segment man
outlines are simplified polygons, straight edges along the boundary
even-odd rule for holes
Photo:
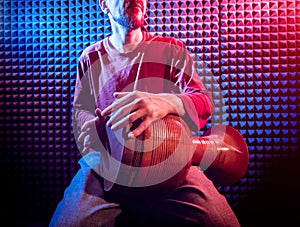
[[[120,156],[124,143],[124,138],[134,139],[139,137],[152,123],[169,115],[179,116],[188,124],[191,130],[196,132],[204,126],[213,109],[213,104],[209,94],[197,76],[192,60],[183,44],[176,39],[149,35],[143,28],[146,9],[146,0],[99,0],[102,11],[107,14],[111,22],[112,34],[103,40],[92,45],[84,50],[79,60],[77,80],[73,105],[74,123],[81,129],[77,139],[83,156],[79,163],[81,167],[67,189],[50,222],[50,226],[207,226],[239,226],[239,222],[225,199],[214,186],[196,166],[190,167],[183,182],[171,191],[165,192],[158,189],[153,193],[141,190],[134,190],[132,194],[130,189],[143,186],[121,182],[117,176],[121,170],[120,166],[114,165],[112,160],[120,161]],[[120,185],[129,190],[121,192],[115,189]]]

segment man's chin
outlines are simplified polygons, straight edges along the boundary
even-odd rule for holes
[[[125,16],[125,17],[117,19],[115,19],[116,22],[129,30],[134,30],[140,28],[144,26],[144,16],[129,17]]]
[[[135,30],[140,28],[143,27],[144,23],[144,21],[132,21],[130,24],[129,22],[127,28],[130,30]]]

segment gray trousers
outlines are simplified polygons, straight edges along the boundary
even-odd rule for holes
[[[85,226],[83,227],[96,226],[106,227],[115,226],[214,226],[218,227],[223,226],[233,227],[240,226],[236,216],[223,195],[219,193],[211,181],[196,166],[192,166],[189,170],[185,180],[180,186],[170,193],[162,197],[154,199],[146,200],[135,199],[122,195],[122,198],[118,198],[118,195],[109,194],[103,190],[101,179],[85,161],[82,157],[79,162],[80,168],[65,191],[62,199],[59,203],[50,221],[50,227],[70,227]],[[145,194],[145,198],[149,197]],[[93,155],[92,153],[87,155]]]

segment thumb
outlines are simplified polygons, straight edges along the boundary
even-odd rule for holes
[[[102,112],[101,109],[97,108],[96,107],[95,114],[97,115],[98,119],[102,120],[102,122],[105,122],[109,120],[109,116],[105,117],[102,116]]]
[[[95,113],[99,118],[102,118],[101,112],[103,112],[98,108],[96,108]]]

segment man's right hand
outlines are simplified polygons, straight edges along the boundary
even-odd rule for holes
[[[78,137],[78,142],[83,143],[83,146],[82,155],[87,154],[93,144],[93,149],[101,148],[100,147],[96,145],[99,144],[101,143],[99,136],[97,132],[97,127],[101,129],[103,124],[105,124],[104,118],[101,114],[101,111],[98,107],[95,112],[97,116],[97,117],[94,118],[84,123],[81,128],[80,133]]]

